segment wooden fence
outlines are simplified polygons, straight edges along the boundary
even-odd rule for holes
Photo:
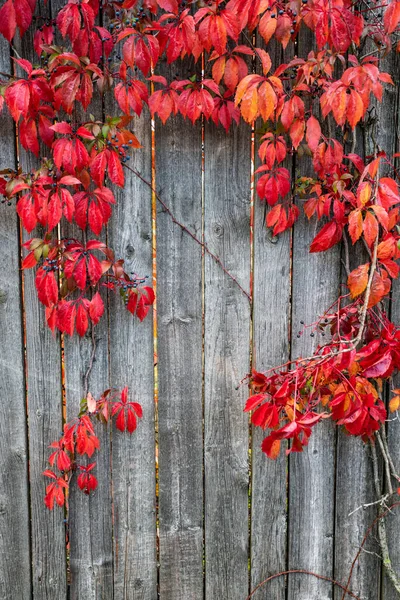
[[[250,590],[271,574],[288,569],[307,569],[345,583],[365,531],[376,515],[374,508],[353,512],[358,506],[375,500],[368,447],[325,422],[317,428],[305,453],[269,462],[260,450],[262,432],[252,430],[243,408],[249,389],[237,385],[253,364],[260,371],[311,351],[318,339],[297,335],[300,321],[311,322],[336,299],[342,277],[339,247],[321,255],[309,255],[308,247],[316,226],[301,219],[292,231],[272,240],[264,225],[264,206],[251,196],[252,144],[250,127],[242,125],[227,135],[209,124],[192,126],[179,119],[170,120],[165,127],[155,123],[155,156],[151,154],[152,127],[148,117],[134,122],[134,130],[145,148],[136,152],[130,164],[148,180],[155,176],[156,188],[175,217],[206,244],[252,298],[251,302],[220,265],[177,225],[138,177],[127,171],[125,189],[120,191],[107,234],[109,244],[133,271],[154,276],[158,302],[153,317],[140,323],[129,315],[118,298],[110,297],[107,314],[96,330],[97,352],[89,387],[94,395],[109,387],[129,385],[132,394],[144,407],[144,417],[133,437],[99,427],[102,449],[98,456],[99,488],[90,498],[72,489],[67,520],[61,508],[49,513],[43,502],[48,444],[62,433],[64,388],[67,418],[76,414],[83,392],[83,380],[92,346],[91,338],[65,339],[63,379],[61,343],[44,325],[43,310],[37,301],[33,272],[20,273],[21,236],[14,207],[2,207],[0,226],[0,335],[1,339],[0,424],[0,600],[239,600],[245,600]],[[273,580],[254,595],[255,600],[341,600],[342,589],[303,574]],[[354,570],[351,588],[363,600],[394,600],[396,595],[382,574],[373,535]],[[378,140],[387,150],[396,149],[399,101],[394,91],[387,91],[380,113]],[[0,115],[0,154],[2,167],[20,164],[24,170],[36,164],[16,145],[10,117]],[[388,517],[388,534],[396,568],[400,568],[400,518],[394,514]],[[388,425],[391,452],[400,460],[400,422],[394,421]],[[0,71],[11,69],[8,43],[0,41]],[[32,39],[28,33],[21,44],[21,55],[33,58]],[[400,318],[398,284],[393,294],[392,317]],[[387,71],[398,73],[398,56],[387,57]],[[94,109],[112,112],[110,99]],[[54,10],[54,2],[42,11]]]

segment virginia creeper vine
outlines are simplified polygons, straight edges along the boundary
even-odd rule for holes
[[[384,304],[399,273],[400,231],[398,172],[393,163],[400,155],[376,146],[370,157],[357,155],[356,128],[367,121],[373,102],[381,102],[387,86],[394,86],[392,76],[381,69],[382,59],[391,51],[400,51],[400,2],[396,0],[207,0],[102,0],[69,0],[54,19],[40,22],[34,37],[36,64],[18,56],[14,58],[15,74],[0,73],[0,109],[6,108],[18,127],[18,137],[23,148],[41,159],[38,168],[30,172],[5,168],[1,171],[0,191],[7,206],[14,202],[24,230],[36,235],[23,245],[27,251],[22,267],[36,270],[36,288],[50,330],[82,336],[99,323],[104,311],[103,290],[118,291],[128,311],[144,320],[155,298],[144,277],[125,271],[123,263],[99,237],[109,220],[116,200],[111,185],[124,187],[124,167],[144,178],[128,166],[131,150],[140,151],[140,142],[131,130],[133,114],[140,116],[145,109],[164,123],[178,113],[194,123],[203,117],[228,130],[243,119],[248,124],[262,123],[256,141],[261,164],[256,188],[259,197],[269,208],[265,222],[275,237],[295,225],[302,207],[307,217],[322,221],[309,252],[324,252],[343,241],[348,290],[312,325],[311,335],[320,331],[328,339],[308,357],[299,358],[264,373],[253,372],[249,377],[254,393],[245,404],[254,425],[270,430],[261,447],[270,459],[277,458],[284,440],[287,453],[303,451],[316,424],[329,417],[350,434],[372,444],[375,465],[377,447],[383,456],[389,496],[398,480],[383,430],[388,415],[382,396],[384,386],[400,368],[400,328],[389,320]],[[128,400],[128,390],[107,390],[96,399],[89,393],[87,376],[80,415],[65,425],[62,437],[51,445],[45,503],[50,509],[65,502],[65,492],[75,472],[78,485],[87,495],[96,488],[95,463],[79,464],[80,456],[91,457],[99,447],[92,420],[115,418],[118,429],[132,433],[142,413],[140,405]],[[18,31],[23,35],[34,17],[35,0],[7,0],[0,9],[0,31],[10,43]],[[296,56],[286,64],[273,65],[268,49],[273,39],[284,48],[294,43],[303,27],[315,33],[315,47],[305,56]],[[94,94],[112,95],[120,113],[98,121],[89,112]],[[167,77],[158,73],[163,60],[170,64],[185,60],[192,70],[187,78]],[[152,187],[157,199],[175,222],[210,254],[229,277],[238,282],[211,250],[174,217],[162,197]],[[296,156],[296,165],[311,161],[315,175],[293,177],[284,163],[290,156]],[[56,228],[63,219],[83,230],[81,238],[58,238]],[[350,271],[350,248],[361,245],[366,249],[366,261]],[[400,409],[400,390],[395,388],[388,407],[392,413]],[[78,121],[70,117],[79,104],[86,115]],[[384,550],[384,519],[379,521],[380,543]],[[396,589],[400,590],[398,576],[387,569]]]

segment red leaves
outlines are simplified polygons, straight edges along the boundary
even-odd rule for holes
[[[130,289],[128,293],[127,306],[127,310],[138,317],[141,322],[147,315],[151,306],[154,303],[155,297],[153,289],[149,287],[144,287],[140,289]]]
[[[257,186],[257,193],[261,200],[266,200],[270,206],[275,205],[280,197],[283,199],[290,190],[291,184],[289,171],[285,168],[282,167],[271,170],[265,165],[257,169],[256,173],[266,171],[270,171],[258,179]]]
[[[204,49],[209,52],[213,46],[217,53],[221,55],[225,52],[228,37],[237,42],[239,34],[239,26],[237,18],[230,10],[226,9],[220,10],[218,6],[221,2],[218,0],[215,6],[205,7],[197,11],[194,18],[195,22],[198,26],[198,35]]]
[[[75,219],[77,224],[81,229],[85,229],[88,225],[94,234],[99,235],[104,225],[106,225],[112,213],[111,205],[115,204],[115,199],[112,191],[105,187],[97,188],[91,192],[80,192],[74,195],[75,209]]]
[[[86,466],[81,466],[79,467],[82,472],[78,475],[77,480],[78,487],[87,495],[88,495],[96,489],[98,484],[96,477],[90,472],[96,465],[96,463],[91,463]]]
[[[335,221],[332,221],[323,226],[323,227],[315,237],[312,242],[310,246],[310,252],[312,253],[325,251],[329,249],[335,245],[341,240],[342,236],[343,230],[342,226]]]
[[[126,386],[121,393],[120,400],[115,402],[112,409],[112,416],[117,415],[116,422],[116,427],[123,432],[126,430],[131,434],[134,432],[137,426],[137,417],[141,418],[143,414],[140,404],[133,402],[128,402],[128,389]]]
[[[243,118],[246,122],[251,123],[259,116],[265,121],[273,117],[278,104],[278,101],[283,92],[283,88],[281,80],[276,76],[264,77],[260,75],[253,74],[244,77],[238,85],[235,97],[235,102],[236,106],[240,106],[240,110]]]
[[[130,35],[124,44],[122,53],[125,63],[133,69],[136,65],[141,70],[144,76],[148,75],[150,68],[154,68],[158,60],[160,51],[158,39],[151,34],[141,33],[137,32],[136,29],[127,28],[122,32],[120,33],[117,39],[118,42]]]
[[[58,284],[53,270],[48,270],[51,268],[46,266],[38,269],[36,276],[35,283],[38,295],[39,301],[47,307],[57,303],[58,299]]]
[[[10,43],[12,40],[18,27],[21,36],[23,35],[31,23],[36,4],[36,0],[7,0],[0,9],[0,32]]]
[[[112,150],[105,149],[95,156],[95,157],[91,163],[90,169],[90,173],[94,181],[99,187],[103,187],[104,183],[106,168],[110,180],[119,187],[123,187],[125,178],[120,160],[116,152]]]
[[[352,271],[349,275],[347,280],[347,284],[349,288],[351,296],[353,299],[358,296],[364,292],[367,286],[368,280],[368,276],[370,265],[370,263],[365,263],[367,264],[361,265]]]
[[[63,506],[65,501],[64,490],[69,487],[65,480],[61,477],[57,477],[53,471],[49,470],[45,470],[42,474],[54,480],[46,487],[46,493],[44,501],[48,509],[52,510],[54,506],[54,502],[60,506]]]
[[[393,0],[388,6],[385,12],[383,21],[386,33],[390,34],[394,32],[398,26],[400,22],[400,4],[399,0]]]
[[[136,402],[128,402],[128,390],[126,386],[121,392],[109,389],[104,391],[97,401],[90,392],[81,402],[80,416],[65,424],[63,434],[58,441],[53,442],[50,447],[53,450],[49,458],[50,465],[61,473],[61,477],[53,470],[47,470],[42,473],[53,481],[46,488],[45,504],[52,511],[55,502],[62,507],[64,503],[64,489],[68,489],[68,483],[74,472],[78,473],[76,481],[79,488],[87,495],[96,490],[98,484],[97,479],[92,472],[96,465],[95,461],[82,466],[76,463],[78,455],[91,457],[100,447],[100,443],[94,428],[94,421],[107,422],[110,415],[116,418],[116,427],[131,434],[137,429],[137,419],[142,417],[142,407]]]

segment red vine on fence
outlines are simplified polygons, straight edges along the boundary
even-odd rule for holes
[[[0,108],[6,107],[15,121],[21,146],[42,160],[36,171],[5,169],[1,172],[0,191],[7,206],[14,202],[23,227],[29,234],[40,225],[39,233],[23,245],[28,250],[22,268],[36,268],[36,290],[51,330],[82,336],[99,323],[104,311],[103,290],[118,291],[128,311],[144,320],[155,298],[145,278],[125,271],[123,263],[99,237],[110,218],[116,201],[110,184],[124,187],[124,167],[141,143],[131,130],[133,114],[140,116],[145,108],[164,123],[178,113],[192,122],[210,119],[227,131],[242,119],[251,125],[261,119],[257,194],[270,207],[265,220],[275,237],[295,224],[302,206],[307,217],[322,222],[309,251],[324,252],[343,241],[348,290],[311,327],[311,336],[318,332],[328,337],[309,357],[297,359],[263,374],[255,372],[249,377],[255,393],[249,399],[244,410],[252,411],[252,424],[270,430],[261,447],[270,458],[277,458],[283,439],[291,442],[286,452],[300,452],[306,446],[315,424],[329,417],[350,434],[374,442],[387,417],[381,389],[400,368],[400,328],[390,320],[381,302],[390,295],[393,279],[399,278],[400,232],[398,173],[392,163],[399,155],[375,146],[370,156],[357,155],[356,126],[367,125],[372,102],[381,102],[387,86],[395,85],[390,74],[381,70],[381,59],[391,51],[400,51],[400,2],[396,0],[286,0],[102,0],[69,0],[53,19],[40,21],[33,39],[37,62],[14,57],[14,73],[0,73]],[[52,444],[46,505],[64,504],[64,493],[74,472],[78,472],[77,484],[86,494],[95,489],[94,462],[83,467],[77,463],[79,454],[91,457],[100,444],[93,430],[93,417],[105,421],[115,416],[117,428],[132,433],[142,412],[138,403],[128,401],[127,389],[105,391],[96,401],[86,390],[79,417],[65,425],[63,436]],[[11,43],[17,31],[23,35],[34,18],[35,0],[7,0],[0,9],[0,31]],[[287,48],[304,28],[314,33],[316,49],[274,67],[268,50],[272,39]],[[95,94],[113,93],[117,113],[99,121],[89,114],[79,123],[69,117],[79,103],[86,112]],[[186,78],[161,76],[158,71],[161,61],[178,64],[189,57],[190,72]],[[314,176],[293,176],[284,164],[291,155],[300,169],[304,155],[312,162]],[[349,242],[366,247],[366,260],[350,272]],[[81,239],[57,237],[57,227],[63,219],[83,230]],[[386,444],[379,438],[384,455],[389,487],[396,474]],[[217,257],[181,223],[177,223],[232,276]],[[400,391],[395,389],[389,410],[396,411],[400,404]],[[97,24],[101,7],[102,25]]]

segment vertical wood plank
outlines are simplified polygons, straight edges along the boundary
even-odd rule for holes
[[[337,478],[336,501],[335,544],[335,569],[334,578],[340,582],[347,581],[352,563],[367,529],[376,516],[376,507],[372,507],[352,513],[358,507],[364,503],[374,502],[376,498],[373,481],[371,454],[369,446],[360,439],[346,435],[343,431],[339,431],[337,445]],[[350,589],[361,598],[367,600],[379,598],[381,561],[379,559],[379,548],[372,537],[368,542],[365,548],[369,553],[362,554],[353,572]],[[343,591],[336,587],[334,595],[335,600],[341,600]]]
[[[332,576],[334,560],[335,444],[336,433],[331,423],[322,422],[314,430],[308,445],[301,454],[291,454],[289,460],[289,498],[288,569],[305,569],[328,576]],[[300,321],[311,323],[326,310],[338,295],[340,283],[340,252],[338,246],[320,254],[309,254],[310,243],[321,226],[313,220],[309,222],[301,209],[301,215],[294,227],[293,247],[292,313],[291,360],[309,356],[320,341],[317,332],[312,339],[307,332],[298,338],[298,332],[301,328]],[[288,580],[287,600],[330,600],[333,595],[332,585],[309,576],[293,575]],[[297,52],[300,57],[306,57],[315,43],[314,35],[303,27],[299,35]],[[308,159],[296,157],[296,176],[313,176],[314,172]]]
[[[98,422],[94,428],[100,441],[100,449],[91,459],[78,457],[78,464],[88,464],[96,461],[95,474],[98,480],[98,486],[95,492],[88,497],[77,487],[76,478],[72,480],[69,501],[68,530],[70,545],[69,563],[71,576],[70,589],[71,600],[86,598],[90,600],[113,600],[112,529],[111,465],[110,454],[110,428]],[[104,390],[109,389],[108,319],[107,294],[104,290],[100,290],[105,306],[104,314],[100,322],[93,331],[89,330],[81,339],[76,332],[73,337],[64,335],[65,380],[65,391],[68,422],[78,416],[80,411],[80,403],[85,394],[85,377],[90,363],[94,343],[95,349],[93,367],[88,378],[88,389],[97,399]],[[73,116],[77,126],[88,120],[90,113],[98,120],[103,121],[103,105],[102,98],[97,90],[87,112],[77,103]],[[106,235],[103,229],[100,236],[95,236],[88,227],[85,233],[75,225],[70,225],[64,221],[62,225],[62,234],[66,237],[75,238],[84,242],[85,236],[89,240],[99,238],[106,243]]]
[[[260,372],[287,362],[289,354],[290,280],[290,232],[286,232],[272,241],[270,234],[265,225],[264,208],[256,198],[255,203],[254,245],[254,306],[253,319],[255,368]],[[286,566],[287,516],[287,459],[283,449],[277,460],[273,461],[267,458],[261,451],[261,443],[267,433],[258,428],[253,428],[252,439],[252,482],[251,557],[251,589],[270,575],[285,570]],[[278,578],[270,583],[264,592],[269,597],[283,600],[285,596],[285,578]]]
[[[158,408],[159,474],[160,587],[160,600],[203,600],[203,519],[202,346],[202,260],[201,247],[176,225],[158,203],[157,210],[157,320],[159,395]],[[201,128],[178,117],[169,120],[165,126],[156,121],[156,175],[157,189],[177,219],[200,239],[202,234],[202,219]]]
[[[253,294],[253,367],[261,372],[285,363],[289,360],[290,346],[291,243],[291,235],[290,231],[273,238],[271,230],[267,229],[265,219],[268,212],[267,206],[255,193],[254,220],[254,271]],[[283,449],[277,460],[273,461],[267,458],[261,451],[261,443],[267,433],[254,426],[252,430],[251,519],[251,590],[270,575],[286,570],[287,552],[287,458]],[[285,52],[280,43],[274,40],[266,46],[273,62],[272,71],[281,64],[289,62],[294,48],[290,45]],[[286,578],[277,578],[269,583],[267,589],[259,593],[261,599],[263,593],[278,600],[285,598]],[[261,137],[256,128],[255,147],[255,165],[259,166],[258,150]],[[291,172],[293,159],[289,157],[282,165]],[[263,40],[259,39],[258,45],[263,46]]]
[[[114,519],[114,600],[154,600],[157,596],[155,485],[154,377],[153,368],[153,325],[151,312],[142,323],[127,311],[118,293],[110,293],[110,374],[112,387],[121,388],[128,385],[131,399],[140,403],[143,408],[143,418],[132,436],[114,429],[112,433],[112,475]],[[108,226],[108,243],[117,257],[125,260],[125,270],[143,276],[148,275],[151,286],[152,260],[152,223],[151,190],[132,173],[125,169],[125,187],[121,190],[114,189],[117,202]],[[134,118],[130,128],[143,145],[143,149],[134,151],[130,164],[149,181],[151,180],[151,135],[150,120],[147,114],[142,119]],[[108,99],[106,105],[106,114],[115,114],[116,110]]]
[[[346,434],[343,428],[339,428],[337,435],[336,493],[335,500],[335,549],[334,578],[339,581],[347,581],[352,563],[366,531],[376,516],[376,507],[372,506],[364,510],[353,511],[361,505],[373,502],[376,498],[374,483],[370,448],[368,444],[363,443],[361,439]],[[364,599],[379,598],[381,581],[380,572],[379,548],[372,535],[365,547],[367,551],[362,554],[353,572],[351,583],[351,590]],[[367,258],[365,248],[359,243],[354,248],[349,239],[350,266],[351,270],[366,262]],[[356,145],[355,152],[363,157],[370,152],[364,149],[363,131],[359,127],[356,132]],[[339,588],[335,586],[334,593],[335,600],[341,600],[343,593]],[[342,282],[346,285],[347,275],[342,268]],[[367,127],[365,134],[368,138],[370,133]],[[344,255],[344,247],[341,254]]]
[[[400,58],[399,53],[393,51],[382,60],[380,66],[381,70],[389,72],[393,78],[395,86],[385,86],[385,90],[382,104],[378,106],[379,125],[377,129],[377,143],[388,153],[400,153],[400,88],[398,75],[400,71]],[[396,573],[400,575],[400,555],[398,549],[400,530],[400,513],[398,507],[386,518],[386,525],[389,551],[392,559],[392,565]],[[397,414],[389,414],[387,428],[387,434],[389,449],[398,473],[400,470],[400,450],[399,446],[400,432],[400,422]],[[391,298],[391,319],[398,327],[400,324],[400,280],[394,280]],[[399,596],[384,571],[382,590],[382,600],[395,600]],[[400,379],[398,374],[393,383],[396,388],[400,387]],[[398,171],[400,164],[399,157],[394,160]],[[390,176],[394,177],[391,169]]]
[[[99,423],[94,426],[100,441],[100,448],[91,459],[78,458],[78,465],[96,461],[95,475],[98,479],[98,486],[95,492],[88,497],[78,488],[75,477],[71,482],[69,502],[68,527],[70,544],[70,556],[69,560],[71,577],[70,588],[70,599],[75,600],[82,598],[90,600],[111,600],[113,596],[111,487],[111,472],[109,428]],[[67,420],[73,420],[79,413],[80,402],[84,394],[84,378],[91,359],[92,347],[92,335],[90,331],[80,340],[76,333],[73,338],[64,337],[65,373],[65,391],[67,403]],[[89,391],[97,398],[109,385],[107,309],[102,319],[94,330],[96,349],[95,358],[89,380]],[[68,234],[80,240],[82,233],[71,227]],[[107,306],[107,299],[103,293],[103,301]]]
[[[206,597],[239,600],[247,596],[249,583],[248,560],[249,555],[248,536],[248,417],[242,411],[249,390],[244,386],[236,389],[239,382],[249,370],[249,346],[250,304],[245,295],[212,258],[205,254],[205,404],[204,431],[205,457],[205,529]],[[204,221],[205,242],[245,289],[249,290],[250,272],[250,141],[250,129],[243,124],[239,129],[235,128],[228,134],[207,124],[205,132],[205,174]]]
[[[56,507],[51,513],[44,505],[45,481],[41,473],[48,467],[49,444],[60,437],[62,430],[62,399],[61,352],[59,335],[53,336],[45,323],[44,307],[38,301],[34,280],[35,276],[34,270],[28,270],[24,276],[24,288],[26,328],[27,401],[29,434],[31,519],[32,567],[32,594],[35,600],[44,600],[65,599],[67,594],[66,547],[64,513]],[[32,45],[35,24],[25,33],[18,47],[19,54],[34,64],[39,62]],[[37,159],[32,154],[25,152],[20,146],[20,165],[24,172],[37,169],[39,164]],[[42,236],[43,231],[35,230],[28,235],[24,233],[24,240]],[[38,9],[42,16],[49,17],[49,6],[39,5]]]
[[[25,600],[31,597],[30,532],[27,431],[25,393],[23,311],[19,253],[19,229],[15,206],[1,205],[0,236],[1,259],[0,266],[0,328],[2,342],[0,380],[0,396],[2,400],[0,412],[0,553],[2,564],[0,575],[0,598],[4,600],[15,597]],[[11,117],[5,109],[0,115],[0,129],[2,133],[0,143],[1,169],[16,167],[16,151],[15,133]],[[12,68],[10,58],[9,45],[3,37],[0,40],[0,68],[2,72],[10,73]]]
[[[322,422],[313,432],[309,444],[301,454],[291,454],[289,462],[289,569],[305,569],[328,576],[332,576],[333,562],[334,508],[335,486],[335,432],[331,422]],[[309,356],[317,343],[305,334],[297,339],[301,319],[306,323],[311,323],[328,308],[337,297],[340,279],[340,257],[337,247],[322,254],[309,254],[309,246],[315,234],[315,222],[308,223],[303,214],[294,227],[293,267],[292,324],[292,358]],[[311,577],[294,575],[289,579],[288,600],[327,600],[332,598],[332,589],[331,585]]]

